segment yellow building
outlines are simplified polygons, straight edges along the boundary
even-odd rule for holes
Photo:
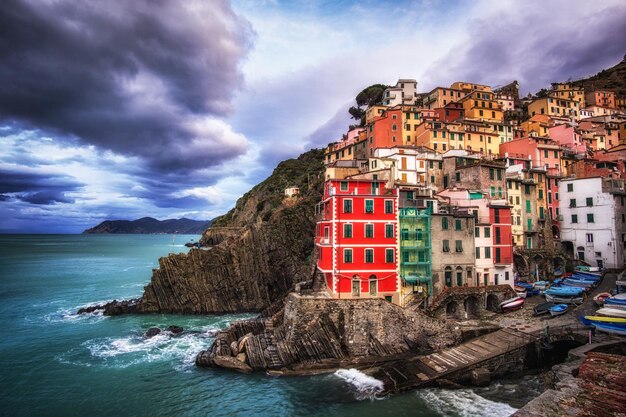
[[[564,83],[552,83],[552,91],[549,92],[549,96],[554,98],[571,100],[579,102],[579,108],[585,108],[585,93],[583,87],[576,86],[569,82]]]
[[[469,120],[465,119],[463,123],[465,134],[465,149],[482,153],[486,155],[499,155],[499,151],[500,139],[498,134],[493,129],[493,125],[479,121]]]
[[[415,136],[415,146],[424,146],[434,150],[439,153],[444,153],[452,149],[466,149],[466,134],[463,124],[456,122],[444,122],[437,120],[425,120],[419,124],[414,132]]]
[[[541,114],[532,116],[528,121],[522,122],[520,126],[525,136],[536,136],[544,137],[548,136],[549,132],[549,128],[553,126],[551,118],[547,115],[542,115]],[[530,132],[535,132],[534,135]]]
[[[447,104],[451,102],[457,102],[461,100],[467,93],[458,89],[441,87],[437,87],[429,92],[423,100],[423,107],[429,109],[442,108]]]
[[[563,117],[567,118],[571,117],[578,118],[580,115],[580,106],[578,101],[549,97],[543,97],[535,100],[528,105],[528,112],[531,117],[537,115],[545,115],[557,117]]]
[[[366,124],[368,124],[378,117],[381,117],[383,113],[387,110],[387,106],[379,105],[375,105],[375,106],[368,107],[366,111],[365,118]]]
[[[498,122],[502,122],[504,119],[503,112],[500,107],[494,93],[489,91],[475,90],[471,94],[467,94],[461,101],[463,105],[466,119],[471,119]]]
[[[491,88],[490,86],[473,83],[457,81],[452,84],[450,88],[455,90],[459,90],[467,93],[475,91],[487,92],[491,92]]]
[[[511,221],[512,241],[515,246],[523,246],[523,232],[524,232],[522,224],[522,192],[521,179],[516,176],[510,178],[507,174],[507,193],[509,198],[509,202],[511,206]]]

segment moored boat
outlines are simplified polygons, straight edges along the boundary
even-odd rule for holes
[[[561,315],[567,312],[569,305],[567,304],[557,304],[552,307],[549,310],[552,317],[560,316]]]
[[[607,298],[611,297],[611,294],[607,292],[603,292],[598,294],[593,298],[595,303],[599,306],[602,306]]]
[[[578,287],[562,286],[564,287],[552,287],[544,292],[545,295],[560,296],[570,297],[575,296],[580,296],[584,292],[584,288]]]
[[[620,299],[614,296],[615,297],[610,297],[605,299],[604,302],[604,306],[612,308],[615,308],[626,309],[626,300],[622,299]]]
[[[533,308],[533,312],[535,316],[546,314],[550,312],[550,308],[555,306],[557,304],[553,302],[546,302],[536,306]]]
[[[597,318],[602,319],[602,317],[594,316],[586,316],[579,319],[585,325],[590,326],[594,326],[598,331],[625,336],[626,336],[626,319],[619,319],[615,318],[614,320],[623,320],[617,322],[613,321],[599,320]],[[614,318],[606,317],[603,319],[612,319]]]
[[[525,288],[521,286],[515,285],[514,288],[518,296],[519,297],[526,298],[527,296],[527,292]]]
[[[534,283],[536,289],[541,290],[541,291],[546,290],[549,286],[549,282],[547,281],[539,281]]]
[[[580,304],[583,302],[583,298],[579,296],[562,296],[552,295],[545,293],[545,295],[546,301],[551,302],[557,303],[574,304]]]
[[[523,297],[520,296],[507,300],[504,301],[499,305],[502,312],[512,311],[520,308],[524,306],[525,298]]]
[[[604,307],[604,308],[597,309],[596,314],[603,316],[614,317],[622,318],[626,318],[626,310],[622,309],[618,309],[614,308]]]

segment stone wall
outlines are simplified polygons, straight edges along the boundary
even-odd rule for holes
[[[491,286],[471,287],[457,287],[447,288],[434,299],[429,308],[432,315],[441,319],[445,318],[464,319],[474,319],[482,317],[488,311],[497,311],[497,308],[502,301],[516,296],[515,291],[508,285],[489,285]]]

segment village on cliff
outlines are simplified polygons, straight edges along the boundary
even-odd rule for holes
[[[581,265],[610,269],[624,267],[626,236],[626,198],[624,162],[626,158],[626,97],[618,97],[614,91],[586,89],[572,82],[558,83],[536,95],[521,98],[517,81],[499,88],[462,81],[421,94],[415,79],[399,79],[395,86],[384,89],[375,102],[362,109],[362,121],[325,149],[325,179],[323,199],[316,208],[318,219],[316,231],[317,276],[332,299],[382,298],[401,306],[432,301],[439,293],[461,287],[479,287],[549,279]],[[289,196],[298,192],[297,188],[284,191]]]

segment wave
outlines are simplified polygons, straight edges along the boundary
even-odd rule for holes
[[[352,368],[350,369],[340,369],[335,372],[334,375],[342,379],[352,386],[356,390],[355,397],[357,400],[372,399],[383,390],[384,386],[383,382],[372,377],[356,369]]]
[[[496,417],[507,417],[514,413],[516,409],[505,403],[495,402],[480,396],[470,389],[449,390],[441,389],[427,389],[416,392],[428,405],[432,409],[442,415],[447,416],[472,417],[481,417],[485,416]]]

